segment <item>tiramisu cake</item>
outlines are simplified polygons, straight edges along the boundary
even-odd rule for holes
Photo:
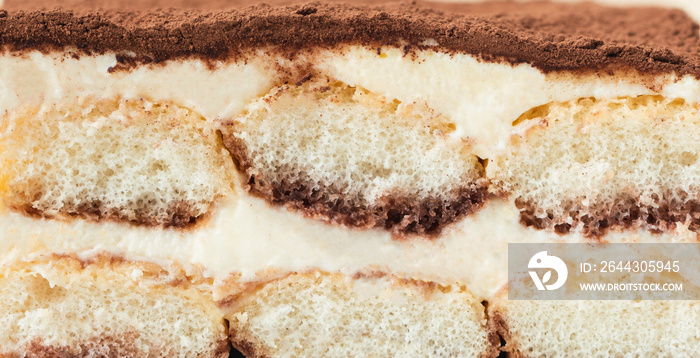
[[[249,357],[498,357],[700,357],[700,304],[696,301],[507,301],[507,244],[511,242],[697,242],[700,227],[700,38],[697,24],[679,9],[607,7],[593,4],[515,3],[452,4],[412,2],[373,4],[320,3],[256,5],[209,0],[169,1],[63,2],[6,0],[0,15],[0,287],[0,357],[225,357],[235,349]]]

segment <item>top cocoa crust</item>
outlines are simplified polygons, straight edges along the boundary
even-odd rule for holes
[[[252,5],[248,0],[227,1],[215,0],[140,1],[124,0],[118,2],[67,0],[60,2],[44,0],[7,0],[5,10],[0,10],[0,43],[12,51],[36,50],[51,51],[73,46],[82,54],[114,52],[133,52],[137,61],[128,61],[127,66],[184,58],[198,58],[210,61],[243,58],[252,48],[273,47],[291,56],[298,51],[347,44],[356,44],[374,47],[387,46],[402,47],[407,52],[426,47],[424,40],[434,40],[436,50],[475,55],[483,60],[515,64],[529,63],[544,72],[561,71],[573,72],[612,71],[623,68],[651,74],[675,73],[700,78],[700,44],[697,24],[681,11],[661,8],[616,8],[587,3],[575,4],[495,2],[480,4],[460,4],[409,2],[350,5],[334,1],[310,3],[274,1],[275,5]],[[178,8],[159,9],[165,6]]]

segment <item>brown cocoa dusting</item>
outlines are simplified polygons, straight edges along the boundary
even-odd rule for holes
[[[690,198],[686,199],[670,199],[668,195],[661,195],[653,205],[642,204],[639,199],[629,198],[619,199],[612,203],[598,203],[585,207],[578,203],[562,203],[563,211],[569,214],[565,216],[555,215],[550,211],[546,211],[547,215],[543,217],[536,216],[539,208],[537,204],[520,199],[516,199],[516,205],[520,211],[520,224],[538,229],[552,229],[560,235],[568,234],[572,228],[579,229],[587,237],[599,240],[610,230],[617,229],[629,229],[639,226],[643,226],[652,233],[659,233],[673,231],[679,223],[688,224],[688,229],[695,232],[700,232],[700,200]]]
[[[38,50],[46,52],[74,46],[81,54],[133,52],[135,57],[122,57],[116,69],[128,68],[143,63],[159,63],[170,59],[195,58],[211,61],[242,58],[256,48],[275,48],[286,53],[349,44],[364,45],[374,49],[391,46],[410,52],[426,48],[475,55],[483,60],[515,64],[529,63],[543,71],[591,72],[596,71],[603,73],[624,69],[633,69],[646,74],[676,73],[680,76],[687,74],[700,78],[700,37],[697,24],[680,10],[646,7],[617,8],[588,3],[566,4],[543,2],[490,2],[475,4],[433,3],[417,1],[376,3],[365,1],[351,5],[335,1],[307,3],[296,1],[272,1],[273,5],[256,5],[251,1],[186,0],[168,1],[94,1],[67,0],[56,2],[7,0],[0,16],[0,43],[12,51]],[[434,40],[436,47],[425,46],[425,40]]]

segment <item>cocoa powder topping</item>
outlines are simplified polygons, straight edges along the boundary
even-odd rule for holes
[[[251,5],[252,1],[190,0],[164,1],[67,1],[8,0],[0,14],[0,42],[13,51],[33,50],[50,51],[74,46],[83,54],[114,52],[135,52],[137,60],[129,65],[191,57],[212,60],[234,59],[246,55],[254,48],[271,47],[293,54],[301,50],[349,44],[402,47],[408,53],[435,43],[435,50],[476,55],[483,60],[512,63],[529,63],[545,72],[613,71],[621,68],[654,74],[668,73],[687,74],[700,78],[700,44],[697,24],[682,11],[662,8],[616,8],[586,3],[576,4],[495,2],[480,4],[459,4],[412,2],[371,3],[350,5],[334,1],[310,3],[274,1],[274,5]]]

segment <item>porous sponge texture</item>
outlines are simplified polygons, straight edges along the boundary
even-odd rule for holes
[[[237,309],[229,317],[234,346],[254,356],[287,357],[347,357],[361,355],[365,357],[482,357],[495,355],[495,349],[488,339],[484,307],[467,293],[451,287],[422,287],[406,283],[401,284],[386,278],[372,278],[352,279],[346,276],[315,273],[292,275],[284,279],[267,284],[238,303]]]
[[[6,186],[5,200],[8,206],[50,217],[60,214],[79,215],[101,218],[105,217],[153,225],[182,226],[205,214],[216,200],[232,192],[232,176],[235,170],[230,156],[223,146],[216,132],[202,117],[188,109],[169,103],[152,103],[144,99],[82,97],[69,105],[55,105],[38,108],[23,108],[6,115],[0,123],[0,162],[13,164],[0,168],[0,179],[5,178]]]
[[[480,178],[482,169],[476,156],[470,154],[468,146],[461,139],[454,139],[449,136],[455,125],[428,109],[415,105],[406,105],[380,97],[362,89],[335,82],[313,81],[300,86],[285,86],[275,89],[268,95],[249,105],[246,113],[235,121],[232,135],[244,143],[247,159],[251,165],[247,171],[258,179],[279,182],[311,181],[310,185],[316,188],[332,186],[339,189],[339,193],[357,199],[357,206],[371,204],[382,196],[399,191],[420,198],[431,196],[440,197],[465,183],[471,183]]]
[[[212,357],[227,356],[225,327],[221,312],[207,295],[182,282],[174,286],[160,269],[150,273],[148,267],[133,263],[123,262],[116,264],[89,264],[85,266],[75,259],[53,257],[40,262],[19,263],[4,267],[0,276],[0,306],[2,310],[0,317],[0,353],[22,356],[143,357]]]
[[[495,159],[488,170],[497,191],[503,190],[525,202],[537,204],[537,217],[568,215],[570,210],[584,211],[595,206],[614,206],[616,202],[631,200],[637,205],[656,207],[671,202],[682,203],[691,198],[697,198],[700,191],[700,166],[697,159],[700,154],[700,113],[697,105],[678,99],[665,98],[660,96],[640,96],[608,99],[584,98],[567,102],[552,103],[532,109],[519,118],[513,125],[523,128],[512,139],[507,153]]]
[[[516,352],[525,357],[700,357],[700,304],[696,301],[530,301],[526,300],[510,301],[503,300],[493,306],[492,317],[497,315],[504,319],[507,327],[506,338],[506,350]]]

